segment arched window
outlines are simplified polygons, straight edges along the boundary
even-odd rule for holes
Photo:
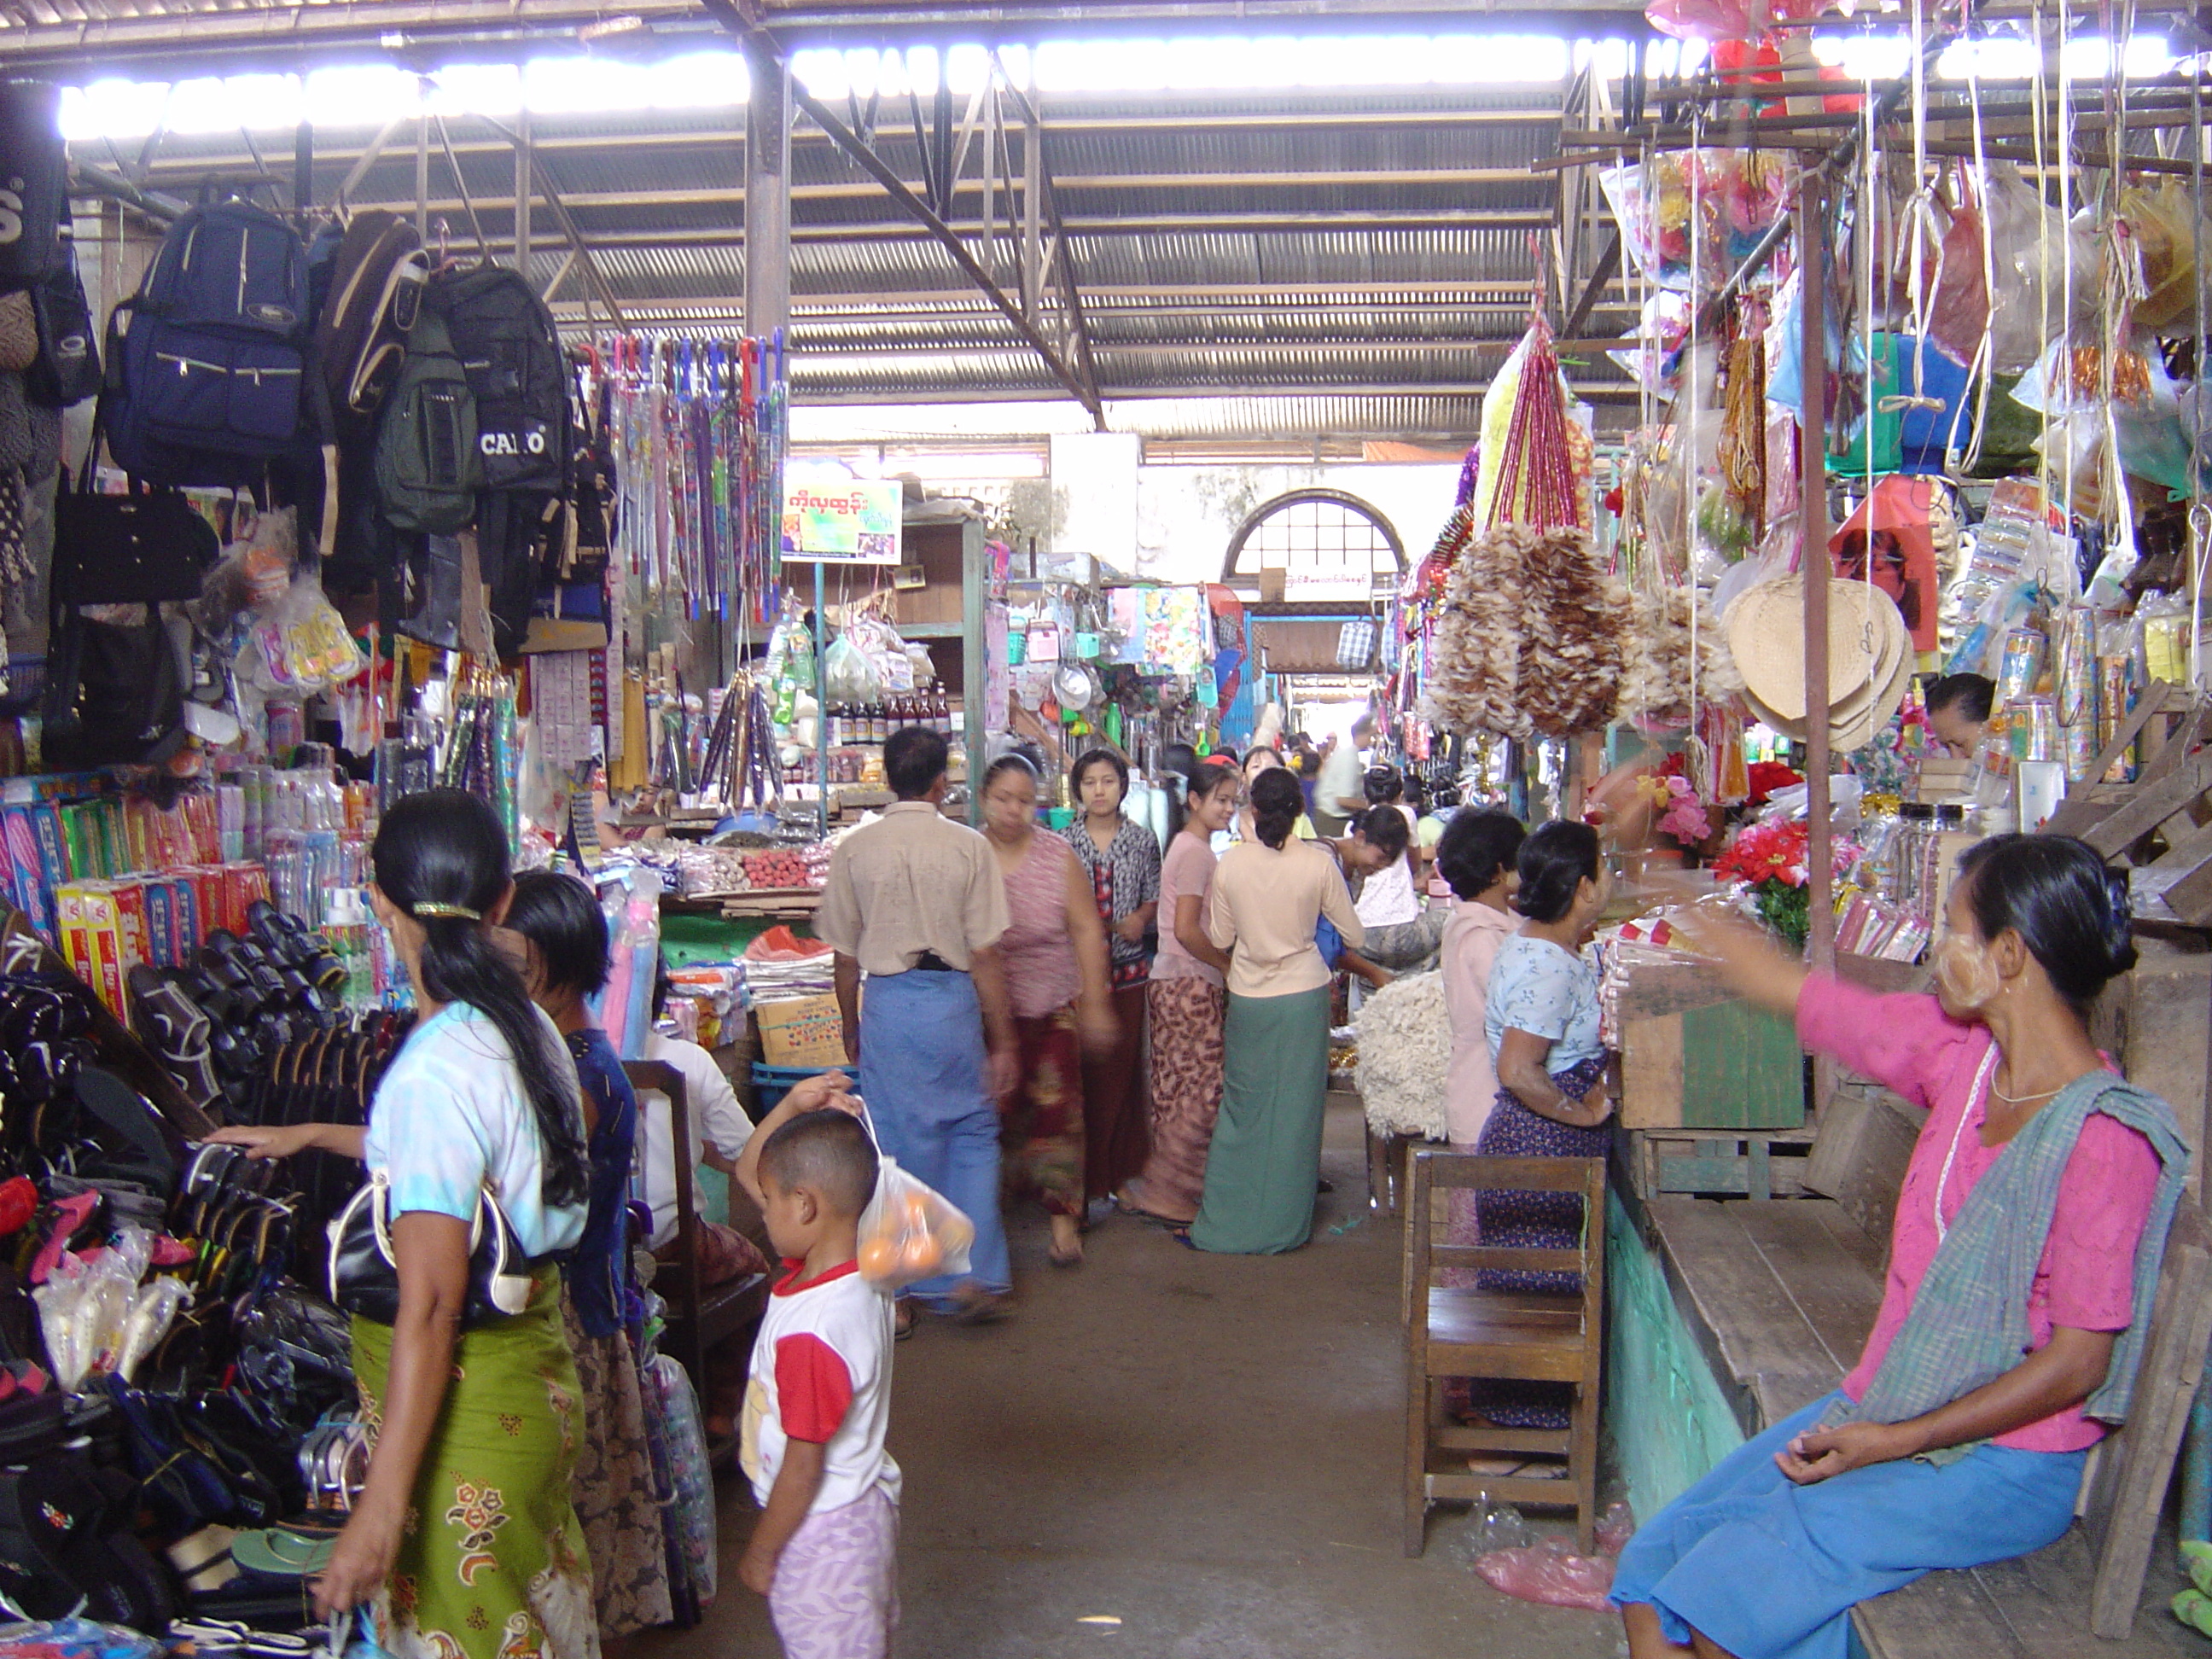
[[[1224,582],[1252,585],[1264,570],[1284,572],[1283,599],[1292,601],[1348,599],[1362,603],[1395,586],[1404,566],[1403,545],[1389,521],[1372,506],[1342,490],[1314,489],[1292,491],[1269,501],[1250,514],[1231,537],[1224,565]]]

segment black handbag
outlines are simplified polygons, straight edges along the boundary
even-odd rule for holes
[[[164,489],[111,495],[93,491],[90,455],[76,489],[58,493],[52,598],[57,606],[185,601],[199,599],[204,577],[220,560],[222,545],[215,528],[179,490]]]
[[[399,1287],[390,1237],[388,1175],[378,1170],[330,1224],[329,1282],[331,1300],[345,1311],[386,1326],[394,1322],[399,1305]],[[532,1266],[489,1184],[479,1189],[476,1213],[471,1224],[469,1287],[460,1323],[464,1331],[525,1311],[532,1289]]]

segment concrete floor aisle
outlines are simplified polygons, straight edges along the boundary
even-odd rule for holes
[[[1460,1517],[1433,1517],[1426,1557],[1408,1562],[1399,1547],[1402,1366],[1397,1334],[1399,1227],[1367,1214],[1357,1103],[1333,1097],[1325,1168],[1337,1191],[1322,1199],[1313,1244],[1282,1259],[1210,1257],[1184,1249],[1158,1230],[1116,1217],[1089,1235],[1087,1265],[1062,1273],[1046,1267],[1042,1218],[1017,1220],[1014,1262],[1024,1304],[1015,1322],[978,1331],[927,1322],[898,1352],[891,1447],[904,1471],[900,1659],[1613,1659],[1620,1638],[1612,1618],[1508,1600],[1465,1565]],[[778,1651],[762,1601],[738,1584],[734,1567],[755,1516],[741,1481],[725,1480],[721,1508],[722,1589],[702,1630],[629,1644],[638,1654],[771,1659]]]

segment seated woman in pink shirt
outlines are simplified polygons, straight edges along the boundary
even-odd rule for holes
[[[2125,889],[2087,845],[2063,836],[2003,835],[1966,853],[1935,954],[1936,994],[1877,996],[1784,957],[1743,926],[1710,921],[1690,930],[1747,1000],[1794,1016],[1801,1039],[1929,1110],[1897,1204],[1885,1297],[1861,1360],[1838,1389],[1750,1441],[1640,1529],[1620,1559],[1611,1599],[1622,1608],[1632,1659],[1689,1652],[1745,1659],[1844,1659],[1851,1607],[1937,1570],[1970,1567],[2024,1555],[2057,1540],[2070,1522],[2087,1450],[2127,1412],[2164,1246],[2188,1159],[2170,1108],[2112,1074],[2088,1037],[2087,1011],[2108,980],[2134,963]]]

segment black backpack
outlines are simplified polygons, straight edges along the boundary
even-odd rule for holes
[[[388,211],[376,209],[355,216],[330,258],[326,293],[319,298],[314,349],[334,412],[360,416],[373,416],[398,374],[428,273],[428,264],[412,222]]]
[[[101,368],[94,325],[72,246],[64,242],[61,260],[29,289],[39,330],[39,358],[26,373],[27,391],[33,400],[52,407],[67,407],[97,395],[101,385]]]
[[[466,374],[474,400],[485,489],[558,492],[564,483],[568,434],[568,372],[551,314],[530,284],[514,270],[489,264],[441,270],[431,276],[426,305],[445,320],[453,349]]]
[[[420,313],[407,337],[404,362],[385,403],[378,429],[375,455],[375,488],[383,520],[396,531],[428,534],[451,534],[466,526],[477,514],[476,493],[482,484],[485,470],[478,453],[479,423],[469,377],[452,349],[443,319],[433,312]]]
[[[58,125],[59,88],[45,82],[0,80],[0,284],[19,287],[40,281],[58,264],[61,250],[60,230],[68,217],[67,157]]]
[[[109,325],[108,362],[100,419],[116,461],[134,476],[164,483],[242,481],[259,465],[296,450],[311,404],[306,398],[307,303],[306,253],[299,236],[285,221],[249,203],[234,201],[191,209],[171,227],[135,298],[120,304]]]

